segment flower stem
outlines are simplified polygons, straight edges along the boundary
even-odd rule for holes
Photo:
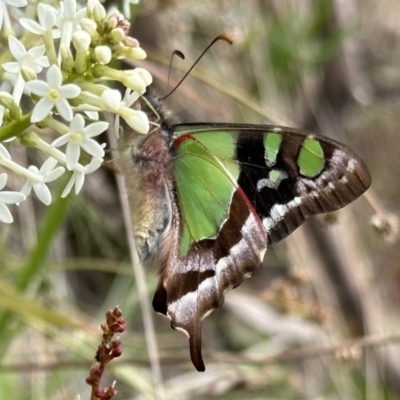
[[[17,137],[28,128],[31,124],[30,119],[31,113],[29,113],[25,115],[19,120],[18,121],[14,121],[10,123],[4,127],[0,128],[0,142],[11,138],[15,136],[17,136]]]
[[[46,54],[48,58],[50,65],[58,65],[57,57],[55,49],[54,42],[52,35],[52,32],[53,31],[49,30],[44,33],[43,38],[44,43],[46,51]]]
[[[37,277],[41,276],[41,270],[48,265],[45,261],[51,245],[58,233],[68,215],[68,210],[74,196],[70,196],[64,199],[60,197],[66,183],[65,179],[61,181],[54,198],[58,199],[48,207],[46,213],[43,217],[42,223],[38,235],[38,240],[27,259],[26,264],[21,267],[19,273],[15,286],[19,290],[21,295],[31,286],[37,284]],[[14,320],[12,311],[4,310],[0,315],[0,332],[2,332],[2,345],[0,348],[0,359],[7,353],[10,343],[15,339],[17,332],[22,328],[22,322],[18,319]],[[12,319],[13,323],[9,323]]]

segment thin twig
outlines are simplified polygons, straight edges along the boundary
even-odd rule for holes
[[[384,335],[375,335],[347,341],[327,346],[310,346],[299,349],[285,351],[275,355],[262,358],[255,359],[246,355],[221,352],[208,355],[209,359],[215,362],[225,362],[229,363],[248,362],[266,365],[295,362],[301,361],[307,359],[335,354],[342,350],[351,349],[357,349],[375,347],[379,347],[395,343],[400,342],[400,332]],[[0,365],[0,374],[35,372],[72,369],[82,368],[86,369],[88,364],[88,360],[75,360],[67,361],[59,360],[54,362],[42,363],[21,363],[16,364]],[[109,370],[125,365],[140,365],[149,366],[149,360],[141,358],[126,358],[115,361]],[[187,363],[187,356],[163,357],[163,363],[168,364],[178,364]]]
[[[132,226],[130,222],[130,214],[126,187],[124,177],[117,173],[116,174],[117,185],[119,189],[122,210],[127,232],[128,243],[130,250],[139,296],[142,311],[142,315],[146,340],[150,362],[155,391],[155,398],[161,400],[165,399],[165,393],[159,358],[154,326],[151,314],[151,310],[143,267],[140,262],[137,253],[133,233]],[[117,149],[118,144],[114,133],[109,127],[108,132],[108,137],[111,148]],[[118,158],[117,151],[112,150],[113,158]],[[111,117],[107,114],[106,118],[109,122]],[[110,127],[114,125],[110,123]]]
[[[270,364],[285,363],[302,360],[334,354],[347,349],[356,349],[381,346],[396,342],[400,342],[400,333],[393,333],[395,334],[383,335],[379,335],[367,336],[360,339],[345,341],[341,343],[329,346],[309,347],[297,350],[289,350],[267,358],[258,361],[264,364]]]

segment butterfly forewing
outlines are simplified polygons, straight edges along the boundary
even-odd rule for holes
[[[331,139],[291,128],[264,125],[190,124],[177,126],[177,132],[188,133],[210,150],[213,155],[229,166],[236,165],[239,170],[237,184],[244,192],[259,216],[268,234],[268,243],[272,244],[286,237],[312,215],[334,211],[350,203],[362,194],[370,186],[370,178],[367,168],[361,159],[346,147]]]

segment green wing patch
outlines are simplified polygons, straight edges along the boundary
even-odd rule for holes
[[[232,176],[236,179],[238,178],[240,167],[238,163],[235,159],[236,142],[237,134],[232,134],[232,132],[214,130],[204,132],[199,135],[194,134],[193,136],[208,150],[211,155],[218,157],[219,161],[223,164]]]
[[[192,243],[205,238],[211,238],[216,236],[222,223],[228,216],[232,196],[236,187],[234,183],[238,176],[238,167],[232,162],[229,169],[213,154],[200,143],[194,139],[188,139],[181,142],[177,150],[177,158],[175,164],[174,173],[177,193],[182,219],[182,235],[180,245],[181,254],[186,255]],[[214,133],[215,139],[219,136]]]
[[[279,133],[267,133],[264,135],[265,157],[266,163],[268,166],[272,166],[275,164],[278,152],[279,152],[283,136]]]
[[[300,168],[300,174],[308,178],[313,178],[320,174],[323,170],[325,166],[325,162],[324,153],[321,145],[318,140],[309,137],[304,140],[301,147],[297,161]]]

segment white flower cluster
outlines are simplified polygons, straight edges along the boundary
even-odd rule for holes
[[[19,25],[13,27],[9,13],[16,8],[28,6],[26,0],[0,0],[0,28],[2,34],[8,35],[8,49],[2,56],[3,63],[0,72],[0,192],[0,222],[12,223],[13,217],[5,204],[19,204],[33,191],[41,202],[47,205],[51,203],[52,197],[47,183],[56,180],[67,171],[71,171],[71,177],[61,196],[67,196],[73,187],[78,194],[83,185],[85,176],[99,168],[103,161],[105,144],[100,144],[94,139],[108,128],[108,123],[99,120],[99,112],[106,111],[116,115],[116,133],[119,129],[119,117],[123,118],[130,127],[139,133],[146,134],[149,129],[149,122],[145,113],[129,108],[145,91],[152,81],[151,75],[145,70],[140,68],[124,71],[113,69],[107,65],[113,60],[125,58],[141,60],[146,57],[137,40],[128,36],[129,22],[115,9],[107,13],[98,0],[88,0],[86,8],[80,8],[75,0],[60,1],[58,8],[39,2],[36,9],[31,5],[25,9],[29,15],[36,14],[37,18],[19,18]],[[16,138],[23,146],[35,147],[43,153],[46,160],[40,168],[33,166],[26,168],[13,161],[5,143]],[[22,177],[25,182],[19,192],[3,191],[10,171]],[[118,81],[127,88],[123,100],[119,91],[110,89],[106,85],[107,81]],[[41,134],[47,127],[61,135],[51,143],[44,140]],[[33,109],[25,109],[20,105],[23,94],[32,98]],[[86,165],[81,164],[80,159],[82,150],[92,158]]]

